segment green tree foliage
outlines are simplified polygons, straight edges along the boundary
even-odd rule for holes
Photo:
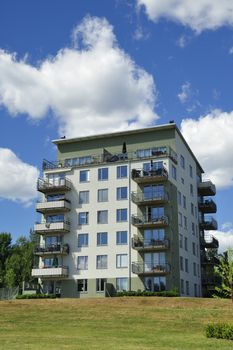
[[[4,233],[0,233],[0,288],[4,286],[5,281],[6,263],[7,260],[10,255],[11,251],[11,244],[12,240],[11,235],[12,234],[3,232]]]
[[[221,287],[217,287],[215,288],[218,296],[224,297],[227,298],[231,298],[233,304],[233,250],[229,249],[227,252],[223,253],[223,255],[219,257],[219,263],[217,267],[216,265],[215,272],[220,276],[221,280]]]

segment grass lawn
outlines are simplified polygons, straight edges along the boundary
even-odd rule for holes
[[[204,333],[204,325],[211,321],[228,321],[233,323],[233,307],[230,300],[179,298],[145,297],[125,297],[121,298],[92,299],[84,300],[76,299],[30,300],[0,301],[0,350],[29,349],[38,350],[83,349],[87,350],[92,349],[124,349],[141,350],[146,349],[173,350],[180,349],[184,350],[201,349],[222,350],[233,349],[233,342],[225,340],[207,339]]]

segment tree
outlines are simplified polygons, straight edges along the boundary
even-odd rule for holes
[[[2,287],[4,286],[5,278],[6,262],[11,253],[11,244],[12,240],[11,235],[12,234],[3,232],[1,233],[0,234],[0,287]]]
[[[219,296],[227,298],[231,298],[233,304],[233,249],[229,249],[228,251],[223,253],[223,255],[219,257],[219,262],[218,266],[215,267],[215,271],[217,274],[221,279],[221,287],[216,287],[215,289],[217,292],[218,296]]]

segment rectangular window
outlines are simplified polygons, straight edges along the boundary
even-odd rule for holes
[[[79,203],[81,204],[85,204],[89,203],[89,191],[80,191],[79,194]]]
[[[116,257],[116,267],[119,268],[124,268],[128,267],[128,255],[126,254],[117,254]]]
[[[186,281],[186,294],[189,295],[189,281]]]
[[[79,225],[84,225],[89,224],[89,212],[80,212],[78,215],[78,221]]]
[[[186,216],[182,217],[184,218],[184,228],[187,229],[187,217]]]
[[[176,167],[172,165],[172,177],[175,181],[177,178],[177,172]]]
[[[192,221],[192,234],[195,235],[195,225]]]
[[[178,191],[178,205],[181,205],[181,193],[182,192]]]
[[[82,233],[84,234],[78,234],[78,247],[87,247],[88,245],[88,234],[86,233]]]
[[[181,294],[184,294],[184,280],[182,279],[180,280],[181,284]]]
[[[107,202],[108,200],[108,189],[99,189],[98,192],[98,202]]]
[[[97,255],[96,258],[96,268],[99,269],[107,269],[107,255]]]
[[[126,278],[116,278],[116,287],[117,291],[127,291],[128,289],[128,279]]]
[[[182,248],[183,248],[183,236],[181,233],[179,236],[179,247]]]
[[[193,273],[195,277],[197,274],[197,267],[195,261],[193,264]]]
[[[186,196],[183,195],[183,208],[186,209]]]
[[[193,176],[193,169],[191,165],[189,165],[189,174],[192,179]]]
[[[181,181],[184,186],[184,178],[181,178]]]
[[[97,278],[96,281],[96,291],[99,292],[103,292],[105,290],[105,286],[106,280],[105,278]]]
[[[184,170],[185,168],[185,159],[181,154],[180,156],[180,165]]]
[[[98,180],[101,181],[108,180],[108,168],[99,168],[98,171]]]
[[[116,234],[116,244],[118,245],[122,245],[127,244],[127,231],[117,231]]]
[[[97,211],[97,223],[100,224],[107,224],[108,222],[108,210],[99,210],[101,211]]]
[[[186,236],[184,239],[184,242],[185,250],[188,251],[188,240]]]
[[[123,222],[127,221],[127,208],[123,208],[125,209],[117,209],[117,222]]]
[[[195,204],[191,203],[191,213],[194,217],[194,205]]]
[[[81,279],[77,280],[77,291],[80,292],[87,292],[88,290],[88,280],[86,279]]]
[[[194,296],[197,297],[197,284],[194,284]]]
[[[89,182],[90,180],[89,173],[91,172],[88,170],[81,170],[80,173],[80,179],[79,177],[80,182]]]
[[[87,270],[88,268],[88,256],[78,256],[77,261],[77,269],[80,270]]]
[[[182,213],[179,212],[178,215],[178,222],[179,226],[182,226]]]
[[[188,273],[189,271],[188,260],[189,259],[185,258],[185,272]]]
[[[183,263],[183,258],[184,257],[180,256],[180,269],[182,272],[184,268]]]
[[[193,255],[196,255],[195,242],[192,242],[192,249]]]
[[[192,197],[194,193],[193,192],[193,186],[194,185],[190,184],[190,194]]]
[[[117,200],[123,200],[127,199],[128,196],[127,191],[128,193],[127,188],[128,187],[118,187],[117,190]]]
[[[127,178],[128,174],[128,169],[126,165],[124,166],[117,166],[117,179],[122,178]]]
[[[50,215],[46,217],[46,223],[51,223],[60,222],[64,222],[64,214],[58,214],[54,215]]]
[[[101,246],[109,244],[108,243],[108,233],[106,232],[98,232],[97,235],[97,246]]]

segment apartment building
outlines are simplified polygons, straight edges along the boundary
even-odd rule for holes
[[[203,169],[174,123],[149,128],[69,139],[64,138],[53,141],[58,149],[57,162],[43,161],[43,178],[38,180],[38,190],[41,194],[41,200],[35,208],[41,215],[41,221],[35,225],[34,231],[40,236],[40,243],[35,250],[35,255],[39,257],[39,264],[32,271],[32,275],[38,278],[44,292],[59,294],[63,297],[100,297],[114,295],[115,291],[130,290],[144,290],[155,291],[177,289],[181,296],[202,296],[204,279],[206,291],[213,269],[213,264],[207,264],[209,249],[217,249],[218,241],[204,231],[218,228],[216,221],[205,214],[216,212],[216,206],[213,200],[205,196],[215,195],[216,191],[212,181],[202,181]]]

